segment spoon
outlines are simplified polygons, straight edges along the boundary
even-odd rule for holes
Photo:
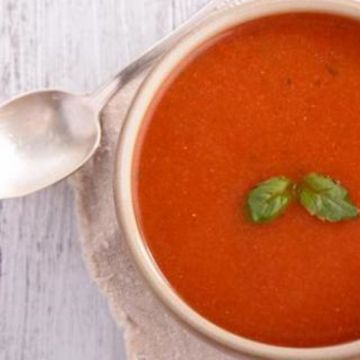
[[[52,90],[31,92],[15,98],[0,107],[0,199],[24,196],[49,186],[69,176],[83,165],[90,159],[99,145],[101,137],[100,115],[103,108],[117,92],[132,79],[150,66],[177,43],[180,38],[194,30],[199,23],[205,13],[216,9],[220,0],[212,0],[173,33],[163,39],[139,58],[124,69],[109,82],[96,91],[91,95],[75,95],[61,91]]]

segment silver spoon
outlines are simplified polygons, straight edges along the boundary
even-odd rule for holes
[[[0,199],[23,196],[44,188],[65,178],[82,166],[94,153],[99,145],[101,136],[100,119],[100,114],[102,110],[115,93],[137,75],[147,68],[166,51],[175,45],[179,39],[196,28],[204,13],[215,10],[220,0],[214,0],[206,5],[189,20],[169,36],[162,40],[138,59],[123,70],[108,83],[91,95],[79,96],[60,91],[42,91],[32,92],[15,98],[0,107]]]

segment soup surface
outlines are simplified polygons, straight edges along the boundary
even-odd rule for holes
[[[203,45],[185,61],[167,81],[149,110],[138,144],[134,172],[134,192],[139,223],[147,243],[161,271],[178,294],[199,313],[214,323],[236,334],[267,343],[297,347],[310,347],[336,344],[360,338],[360,220],[330,224],[312,217],[297,205],[292,205],[282,217],[269,224],[260,225],[249,222],[244,211],[246,193],[256,184],[272,176],[284,175],[297,179],[309,172],[316,171],[340,180],[348,188],[355,203],[360,204],[360,23],[328,14],[284,14],[265,18],[241,25]]]

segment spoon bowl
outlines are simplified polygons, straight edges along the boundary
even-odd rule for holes
[[[0,109],[0,169],[2,169],[0,179],[0,198],[7,198],[21,196],[34,192],[59,181],[81,167],[93,154],[100,142],[101,132],[97,112],[92,106],[88,98],[69,94],[61,91],[41,91],[27,94],[18,97],[3,105]]]

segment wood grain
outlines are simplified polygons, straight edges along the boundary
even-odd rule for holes
[[[112,321],[106,303],[88,277],[81,256],[81,249],[78,243],[72,193],[68,185],[64,182],[27,198],[0,202],[0,360],[117,360],[125,359],[121,332]],[[34,0],[1,0],[0,5],[0,101],[19,93],[33,89],[55,87],[77,92],[90,91],[147,47],[172,29],[207,1],[205,0]]]

